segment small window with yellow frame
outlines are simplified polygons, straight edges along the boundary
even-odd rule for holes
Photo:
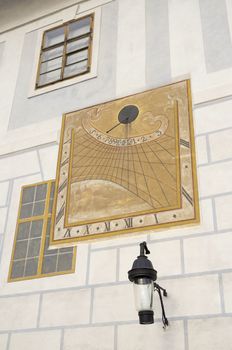
[[[76,252],[76,248],[72,247],[57,249],[49,249],[50,229],[53,201],[54,195],[55,183],[53,180],[22,187],[21,195],[15,236],[9,272],[8,282],[44,277],[62,274],[73,273],[75,270]]]

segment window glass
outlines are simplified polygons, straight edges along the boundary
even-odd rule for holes
[[[62,58],[63,52],[63,45],[56,47],[52,49],[47,50],[42,52],[41,59],[41,63],[46,62],[48,60],[60,57],[61,56]]]
[[[58,44],[62,42],[64,42],[65,36],[65,31],[64,33],[65,27],[59,27],[59,28],[52,30],[46,31],[44,37],[43,49],[44,48],[45,48]]]
[[[71,41],[67,43],[67,53],[68,53],[79,50],[85,48],[87,48],[89,46],[90,40],[89,36],[78,40]]]
[[[43,63],[41,65],[40,73],[44,73],[61,68],[62,66],[62,57],[58,57],[60,58],[53,59]]]
[[[89,16],[87,17],[86,17],[77,21],[70,23],[68,27],[68,39],[80,36],[86,34],[90,32],[91,21],[91,17]]]
[[[39,85],[42,86],[42,85],[46,85],[53,82],[61,80],[60,79],[61,73],[61,69],[57,69],[59,70],[56,70],[40,75]]]
[[[67,60],[66,65],[72,64],[83,60],[87,60],[88,58],[88,50],[83,50],[76,53],[72,54],[71,54],[67,56]]]
[[[88,69],[87,61],[83,61],[78,63],[65,67],[64,74],[65,77],[67,77],[75,75],[80,74],[87,71]]]

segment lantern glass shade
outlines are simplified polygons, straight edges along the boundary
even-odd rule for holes
[[[136,278],[133,285],[134,287],[135,304],[137,312],[141,311],[145,311],[152,310],[153,304],[153,297],[154,283],[152,279],[145,277],[141,277],[143,278]]]

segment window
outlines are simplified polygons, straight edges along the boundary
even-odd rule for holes
[[[76,248],[71,247],[58,249],[49,250],[50,227],[54,194],[55,184],[54,180],[41,183],[22,187],[15,238],[11,261],[8,282],[61,274],[70,273],[74,272],[75,266]]]
[[[36,87],[37,89],[45,86],[90,72],[91,60],[92,40],[94,13],[86,16],[49,30],[45,31],[43,35],[39,64],[37,75]]]

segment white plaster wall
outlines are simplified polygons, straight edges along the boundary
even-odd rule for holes
[[[7,131],[12,106],[25,33],[57,19],[60,15],[54,14],[0,36],[0,42],[4,42],[3,54],[0,66],[1,77],[0,88],[2,102],[0,106],[0,243],[0,308],[2,315],[0,322],[0,350],[40,349],[42,343],[43,349],[78,350],[147,350],[154,347],[159,350],[211,350],[216,349],[227,350],[231,349],[232,301],[232,262],[231,258],[232,232],[231,208],[232,204],[232,154],[231,150],[232,128],[232,95],[231,68],[208,73],[206,69],[205,53],[206,47],[202,32],[202,18],[198,1],[170,0],[168,4],[168,30],[163,33],[169,39],[156,36],[156,40],[170,42],[169,53],[170,71],[172,80],[187,76],[192,78],[193,102],[201,217],[201,222],[198,226],[184,227],[143,233],[138,236],[121,237],[79,246],[77,252],[76,273],[68,275],[11,283],[7,283],[7,279],[16,221],[21,185],[55,178],[60,122],[60,116],[13,130]],[[160,58],[155,55],[155,43],[146,45],[146,18],[154,14],[145,12],[150,1],[114,0],[119,15],[117,25],[117,46],[115,90],[118,96],[150,88],[153,80],[146,78],[149,71],[155,72],[156,67],[145,67],[148,61],[152,66],[152,59],[146,59],[150,49],[156,61]],[[138,243],[147,239],[151,252],[151,258],[158,271],[158,281],[168,290],[169,296],[165,301],[167,315],[171,325],[164,333],[160,320],[162,314],[156,297],[155,301],[155,325],[140,327],[133,302],[133,290],[127,279],[127,272],[134,258],[138,253]],[[231,0],[226,0],[230,34],[232,29]],[[162,66],[164,70],[156,74],[166,82],[166,68]],[[154,0],[158,9],[163,0]],[[90,6],[91,0],[81,5]],[[98,6],[99,2],[93,0],[94,6]],[[109,17],[108,26],[112,25]],[[70,94],[71,100],[76,98]]]

